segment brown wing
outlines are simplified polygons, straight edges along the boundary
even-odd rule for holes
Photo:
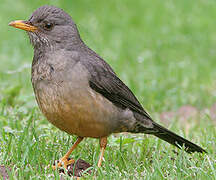
[[[83,64],[88,70],[91,75],[89,81],[90,87],[97,92],[101,94],[108,99],[117,106],[123,109],[127,108],[132,110],[133,111],[143,115],[147,118],[145,119],[151,119],[151,118],[148,114],[143,108],[137,99],[129,88],[117,77],[115,73],[109,65],[101,58],[97,56],[96,58],[94,55],[94,59],[90,59],[84,63]]]

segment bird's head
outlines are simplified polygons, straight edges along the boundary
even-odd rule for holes
[[[75,44],[79,44],[80,38],[77,28],[71,17],[65,12],[61,9],[53,6],[50,6],[46,5],[41,7],[34,11],[29,20],[23,21],[24,20],[13,21],[8,24],[13,27],[18,28],[27,31],[28,34],[30,38],[31,43],[33,44],[34,48],[41,48],[39,47],[46,48],[57,47],[64,48],[64,46],[68,43]]]

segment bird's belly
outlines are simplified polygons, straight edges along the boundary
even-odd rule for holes
[[[71,90],[63,87],[55,86],[47,86],[46,84],[46,88],[42,88],[35,91],[37,101],[41,110],[48,120],[54,125],[60,129],[70,134],[74,134],[78,136],[85,137],[95,137],[95,138],[107,136],[113,132],[118,125],[115,124],[115,120],[118,116],[118,112],[115,106],[101,95],[95,92],[89,88],[79,88]]]

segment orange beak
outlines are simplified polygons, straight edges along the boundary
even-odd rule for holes
[[[17,21],[13,21],[9,23],[9,26],[13,26],[13,27],[21,29],[26,31],[33,32],[37,31],[38,28],[34,26],[29,24],[28,21],[18,20]]]

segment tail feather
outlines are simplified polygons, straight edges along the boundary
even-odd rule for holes
[[[203,152],[207,153],[206,151],[199,146],[191,142],[176,134],[172,132],[158,124],[154,122],[153,123],[155,132],[150,133],[153,134],[158,137],[179,148],[183,146],[185,147],[185,151],[189,153],[196,152],[198,152],[203,153]]]

